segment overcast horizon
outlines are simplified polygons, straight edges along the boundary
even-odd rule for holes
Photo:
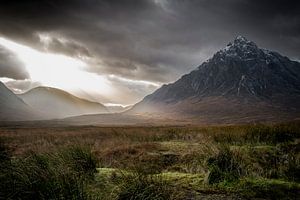
[[[48,86],[65,90],[80,97],[106,104],[127,105],[134,104],[163,84],[173,82],[183,75],[198,67],[201,63],[211,57],[215,52],[224,47],[237,36],[241,35],[254,42],[260,47],[276,51],[294,60],[300,60],[300,1],[260,0],[226,0],[222,1],[210,0],[127,0],[123,1],[111,0],[22,0],[1,0],[0,13],[0,80],[16,93],[21,93],[38,86]]]

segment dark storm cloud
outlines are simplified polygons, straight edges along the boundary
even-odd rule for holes
[[[163,82],[173,81],[179,76],[194,68],[216,51],[224,46],[237,35],[243,35],[256,42],[263,47],[273,49],[294,59],[299,59],[300,45],[300,1],[260,0],[168,0],[85,0],[18,0],[2,0],[0,8],[0,32],[2,36],[10,38],[42,50],[62,53],[76,57],[88,57],[89,66],[88,71],[103,74],[113,74],[131,79],[144,80]],[[41,35],[49,35],[50,39],[47,44],[41,40]]]
[[[41,44],[40,45],[45,48],[44,49],[45,51],[54,52],[60,54],[60,53],[73,57],[79,57],[77,58],[86,57],[91,57],[91,55],[88,49],[81,45],[76,42],[72,41],[64,40],[54,37],[50,37],[46,39],[43,39],[43,36],[41,36],[40,35],[40,40]],[[44,36],[44,37],[48,37],[46,36]]]
[[[4,77],[9,78],[21,80],[24,79],[29,78],[29,75],[24,65],[14,53],[4,47],[0,45],[0,77]]]

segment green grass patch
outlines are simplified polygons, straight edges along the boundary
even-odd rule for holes
[[[299,197],[300,193],[300,184],[293,182],[289,182],[281,180],[269,179],[242,179],[236,187],[236,190],[241,193],[244,197],[251,198],[257,198],[278,199],[296,199]]]

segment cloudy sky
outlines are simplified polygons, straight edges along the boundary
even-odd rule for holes
[[[0,79],[12,90],[19,93],[40,85],[61,88],[79,96],[104,103],[121,104],[125,105],[135,103],[164,83],[173,82],[182,75],[194,69],[219,49],[223,47],[238,35],[242,35],[255,42],[261,47],[274,50],[295,60],[300,60],[300,1],[277,0],[108,0],[0,0]]]

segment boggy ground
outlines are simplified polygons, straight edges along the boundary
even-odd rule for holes
[[[300,194],[300,121],[282,124],[197,127],[193,126],[165,127],[112,127],[78,126],[63,127],[19,126],[9,125],[0,127],[0,156],[1,162],[0,179],[0,199],[297,199]]]

